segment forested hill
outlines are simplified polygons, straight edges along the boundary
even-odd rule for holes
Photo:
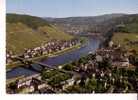
[[[96,16],[76,17],[60,18],[45,18],[47,21],[58,26],[68,32],[77,32],[77,31],[81,32],[85,31],[96,32],[101,32],[105,31],[102,29],[104,29],[103,27],[105,23],[102,22],[108,22],[108,20],[117,18],[126,15],[124,14],[105,14],[107,15]]]
[[[73,25],[74,24],[87,24],[93,22],[93,24],[101,23],[102,22],[113,18],[120,17],[126,14],[104,14],[106,15],[96,16],[86,16],[82,17],[84,16],[80,17],[73,17],[59,18],[44,18],[48,21],[51,22],[55,23],[53,22],[58,23],[69,24],[69,23]]]
[[[129,14],[131,15],[127,14],[108,14],[106,15],[87,17],[77,17],[61,18],[45,18],[47,21],[58,26],[67,32],[81,32],[85,31],[88,32],[105,33],[112,28],[117,26],[118,25],[122,25],[122,24],[127,26],[128,29],[130,25],[130,28],[134,28],[135,26],[135,30],[132,31],[137,31],[138,23],[137,25],[138,21],[138,14]],[[129,28],[128,30],[130,30]]]
[[[20,22],[28,26],[29,27],[30,27],[35,29],[41,26],[50,26],[50,24],[48,22],[43,19],[39,17],[32,16],[28,15],[24,15],[12,14],[7,14],[6,19],[8,23],[16,23]]]
[[[64,40],[68,40],[74,37],[71,37],[73,36],[67,34],[60,30],[56,27],[50,24],[45,20],[39,17],[32,16],[28,15],[10,14],[7,14],[6,17],[6,47],[7,51],[11,50],[12,51],[15,53],[19,53],[24,51],[24,48],[32,48],[38,46],[39,46],[43,43],[44,43],[53,39]]]

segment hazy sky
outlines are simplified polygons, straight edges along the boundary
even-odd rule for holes
[[[6,0],[6,12],[9,13],[13,13],[28,14],[37,16],[48,17],[62,17],[79,16],[93,16],[105,14],[116,13],[138,13],[138,0]]]

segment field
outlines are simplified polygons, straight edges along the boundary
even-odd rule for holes
[[[136,33],[114,33],[114,37],[113,35],[112,39],[115,44],[121,44],[119,45],[124,46],[128,49],[135,49],[138,53],[138,44],[129,44],[130,41],[138,41],[138,34]]]

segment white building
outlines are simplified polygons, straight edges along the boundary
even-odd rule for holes
[[[110,41],[109,43],[109,47],[112,47],[114,43],[112,42],[114,41]]]
[[[96,57],[96,61],[98,62],[102,62],[103,60],[102,56],[98,55]]]

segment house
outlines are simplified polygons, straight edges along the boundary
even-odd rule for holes
[[[122,62],[122,65],[120,66],[125,67],[129,67],[129,62]]]
[[[129,67],[129,59],[127,58],[125,58],[124,61],[123,61],[121,66],[124,67]]]
[[[118,61],[112,62],[112,66],[115,67],[120,68],[124,68],[125,66],[125,68],[129,67],[130,63],[129,65],[129,60],[125,60],[127,61]]]
[[[57,67],[60,69],[62,69],[64,67],[60,65],[60,66]]]
[[[114,45],[113,41],[110,41],[109,43],[109,47],[113,47],[113,43]]]
[[[98,62],[102,62],[103,60],[102,56],[98,55],[96,57],[96,61]]]
[[[73,85],[75,81],[74,78],[70,78],[72,79],[69,79],[65,81],[65,85],[62,86],[63,91],[64,90],[68,87]]]
[[[76,83],[76,84],[80,84],[81,80],[77,80]]]
[[[39,90],[44,88],[49,86],[45,84],[47,83],[41,83],[43,84],[39,84],[38,87]]]
[[[93,72],[92,77],[95,78],[95,73],[94,74]]]
[[[104,87],[106,90],[107,86],[107,82],[104,83]]]
[[[23,81],[22,80],[18,80],[16,86],[17,84],[17,89],[22,88],[20,87],[27,85],[25,86],[29,86],[31,84],[31,80],[27,80]]]
[[[34,75],[22,78],[18,80],[17,80],[16,84],[18,89],[23,86],[26,85],[26,86],[30,86],[32,81],[32,78],[39,78],[40,76],[40,74],[36,74]]]
[[[101,77],[105,77],[104,76],[103,70],[100,75]]]

